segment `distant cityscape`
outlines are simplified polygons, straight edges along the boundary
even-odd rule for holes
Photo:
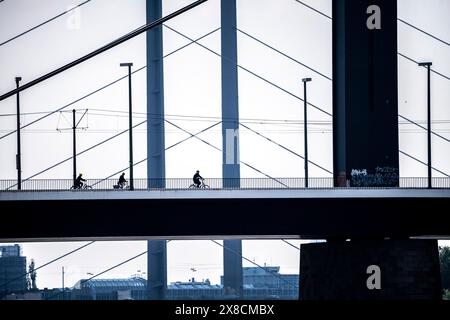
[[[140,276],[134,276],[122,279],[81,279],[71,288],[38,289],[36,285],[36,272],[34,268],[34,262],[30,262],[27,272],[27,258],[22,255],[22,249],[19,244],[4,246],[0,246],[0,300],[147,300],[147,280]],[[224,288],[222,275],[220,284],[211,284],[209,279],[197,281],[194,277],[185,282],[181,281],[172,282],[167,287],[167,300],[204,300],[227,299],[240,299],[257,300],[270,299],[295,300],[299,298],[299,274],[280,274],[280,266],[266,266],[262,267],[243,267],[243,296],[239,296],[228,288]]]

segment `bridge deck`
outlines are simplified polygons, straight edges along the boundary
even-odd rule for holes
[[[450,225],[444,223],[450,204],[450,190],[387,189],[365,190],[346,189],[314,190],[204,190],[138,191],[76,191],[46,192],[0,192],[0,241],[18,241],[92,239],[125,239],[226,238],[232,237],[247,238],[293,238],[318,239],[334,237],[402,237],[419,236],[450,237]]]

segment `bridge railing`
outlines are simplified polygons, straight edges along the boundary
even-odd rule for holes
[[[205,180],[206,188],[215,190],[220,189],[305,189],[305,178],[249,178],[233,179],[211,178]],[[191,178],[144,179],[134,179],[134,190],[182,190],[186,189],[199,190],[194,186]],[[73,190],[73,179],[30,179],[22,182],[22,191],[64,191]],[[118,179],[87,179],[86,184],[89,187],[74,190],[115,190],[120,191],[129,189],[126,185],[123,189],[117,187]],[[409,188],[426,189],[428,184],[427,177],[405,177],[400,179],[400,188]],[[332,178],[309,178],[309,189],[330,189],[334,188]],[[17,191],[17,180],[0,180],[0,192],[11,191]],[[433,178],[433,188],[444,189],[450,189],[450,178]]]

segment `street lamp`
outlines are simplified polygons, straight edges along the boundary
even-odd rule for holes
[[[307,127],[307,83],[312,81],[312,79],[310,78],[303,78],[302,81],[304,85],[304,160],[305,180],[305,188],[308,188],[308,143],[307,132],[308,134]]]
[[[121,63],[120,66],[123,67],[127,67],[128,69],[129,91],[129,156],[130,178],[130,190],[134,190],[133,168],[133,148],[132,127],[132,91],[131,72],[131,68],[133,65],[133,63]]]
[[[18,190],[21,190],[21,160],[21,148],[20,121],[20,98],[19,93],[18,91],[16,96],[17,98],[17,147],[16,164],[18,180],[17,185]],[[16,88],[19,88],[19,82],[23,79],[20,77],[16,77],[15,80],[16,84]]]
[[[427,121],[428,125],[427,132],[428,154],[428,188],[431,189],[432,187],[432,165],[431,142],[431,81],[430,76],[431,76],[430,72],[431,70],[432,62],[423,62],[418,64],[421,67],[426,67],[427,69]]]

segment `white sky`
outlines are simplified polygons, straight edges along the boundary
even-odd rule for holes
[[[106,43],[145,23],[145,0],[94,0],[80,8],[80,29],[68,29],[75,16],[64,16],[0,48],[0,94],[15,88],[14,78],[20,75],[25,83]],[[238,0],[238,27],[302,62],[331,77],[331,21],[290,0]],[[165,59],[165,110],[168,119],[190,131],[199,131],[217,121],[221,113],[220,58],[194,44]],[[132,61],[136,68],[146,65],[145,37],[142,35],[46,82],[21,93],[21,113],[28,113],[54,110],[126,74],[118,63]],[[270,138],[303,155],[302,102],[244,71],[239,70],[239,99],[241,119],[256,119],[287,120],[295,123],[245,123]],[[309,87],[309,101],[330,112],[332,108],[332,83],[268,49],[238,32],[239,64],[298,96],[302,96],[301,78],[311,76],[313,80]],[[22,157],[23,179],[71,155],[71,131],[56,132],[56,128],[70,128],[70,113],[58,113],[22,131]],[[105,110],[127,111],[127,82],[119,83],[68,108],[90,109],[89,117],[81,123],[89,129],[78,132],[78,150],[82,150],[128,127],[127,118]],[[196,265],[196,279],[209,278],[216,283],[221,273],[222,249],[211,242],[170,242],[169,247],[170,264],[169,281],[191,278],[190,266]],[[0,3],[0,43],[82,1],[66,0],[7,0]],[[303,177],[303,161],[242,128],[240,134],[240,158],[272,176],[281,177]],[[198,141],[190,140],[166,152],[167,177],[190,177],[197,168],[206,178],[221,177],[221,153]],[[450,38],[450,0],[399,0],[399,17],[449,42]],[[425,71],[399,56],[399,114],[424,124],[426,117]],[[61,263],[83,273],[97,271],[145,250],[145,242],[119,243],[95,244]],[[78,158],[78,169],[88,178],[104,178],[128,165],[128,135],[123,136]],[[433,68],[446,75],[450,75],[450,48],[399,23],[399,51],[416,60],[433,60]],[[220,26],[220,0],[210,0],[194,10],[169,22],[170,26],[192,38],[197,38]],[[280,241],[258,243],[244,241],[245,254],[257,262],[281,265],[283,273],[298,271],[298,252]],[[312,160],[331,170],[332,166],[331,118],[309,108],[310,156]],[[450,82],[433,74],[432,79],[433,116],[435,131],[450,138]],[[426,133],[412,126],[400,125],[400,149],[426,161]],[[15,179],[16,135],[0,139],[0,179]],[[79,244],[28,244],[24,245],[24,253],[39,265]],[[450,172],[450,143],[433,137],[433,165],[444,172]],[[146,71],[140,71],[133,78],[134,112],[146,112]],[[60,282],[60,263],[39,272],[38,286],[58,286]],[[426,176],[426,167],[400,155],[401,176]],[[135,160],[146,158],[146,132],[143,126],[134,131]],[[169,53],[189,41],[164,28],[164,54]],[[72,174],[71,161],[43,174],[37,178],[70,179]],[[137,262],[104,277],[127,276],[145,268],[146,258],[139,258]],[[185,138],[186,134],[166,124],[166,146]],[[15,129],[15,116],[0,116],[0,136]],[[209,48],[220,53],[220,33],[216,32],[200,42]],[[221,131],[219,126],[200,137],[221,148]],[[187,0],[164,0],[164,15],[192,2]],[[331,15],[331,0],[303,0],[308,4]],[[15,97],[0,102],[0,114],[15,114]],[[135,168],[135,177],[146,178],[146,167],[143,163]],[[241,177],[262,177],[242,166]],[[325,177],[329,175],[311,166],[310,176]],[[24,115],[21,124],[28,123],[42,115]],[[198,117],[182,121],[179,115]],[[135,123],[143,120],[137,115],[134,119]],[[98,112],[109,116],[97,116]]]

